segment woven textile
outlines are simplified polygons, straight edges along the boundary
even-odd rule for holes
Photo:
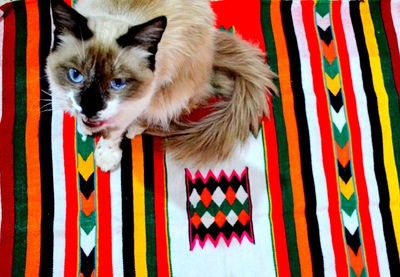
[[[258,137],[251,136],[243,146],[237,148],[229,160],[212,167],[193,168],[178,163],[163,151],[161,139],[144,135],[122,142],[123,155],[121,167],[112,173],[104,173],[96,167],[93,152],[98,138],[82,137],[77,131],[75,119],[55,108],[44,73],[45,61],[51,45],[51,22],[49,1],[30,1],[8,3],[0,8],[0,186],[1,201],[0,276],[241,276],[399,276],[400,268],[400,52],[400,1],[326,1],[224,0],[211,2],[217,16],[216,27],[241,36],[266,51],[268,63],[279,76],[276,81],[281,96],[269,99],[273,115],[263,120]]]

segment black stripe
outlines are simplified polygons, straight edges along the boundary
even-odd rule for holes
[[[125,138],[124,138],[121,144],[121,149],[123,150],[123,154],[121,162],[121,183],[122,205],[122,220],[123,224],[122,227],[123,249],[123,262],[124,276],[135,276],[134,263],[134,225],[133,202],[133,190],[132,167],[132,152],[131,141]]]
[[[313,272],[314,276],[324,276],[324,269],[322,252],[320,242],[320,238],[318,222],[316,214],[316,200],[314,180],[312,170],[310,143],[309,128],[307,123],[304,93],[302,85],[300,58],[291,15],[291,2],[281,2],[281,14],[287,15],[282,22],[287,44],[290,63],[290,69],[294,101],[295,115],[298,127],[301,162],[301,168],[303,180],[305,199],[305,214],[308,227],[308,234],[312,263]]]
[[[382,131],[379,118],[377,99],[372,80],[371,66],[369,60],[369,56],[365,40],[360,13],[359,2],[350,2],[350,13],[356,39],[357,46],[360,58],[361,71],[362,71],[363,84],[367,99],[367,104],[370,121],[373,147],[374,167],[377,180],[380,199],[379,207],[382,215],[382,220],[390,269],[392,276],[396,276],[400,272],[399,257],[396,240],[394,232],[392,217],[389,206],[390,200],[386,173],[384,165],[383,152]]]
[[[54,197],[53,178],[52,155],[51,126],[52,111],[41,113],[39,124],[39,144],[40,162],[41,182],[42,204],[41,233],[40,269],[40,276],[52,276],[53,260],[53,236],[54,214]],[[46,109],[42,106],[47,103],[50,98],[45,92],[49,92],[49,86],[45,77],[45,69],[46,59],[49,53],[51,41],[51,25],[49,1],[38,1],[39,8],[40,30],[40,50],[39,54],[40,62],[40,86],[41,90],[40,97],[45,100],[41,102],[41,110]]]

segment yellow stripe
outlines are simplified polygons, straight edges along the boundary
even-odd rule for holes
[[[135,243],[134,246],[135,264],[136,276],[147,276],[146,243],[145,209],[145,202],[144,179],[144,169],[142,141],[142,136],[136,136],[132,141],[132,162],[133,190],[133,201],[134,205],[133,209],[134,215],[134,239]]]
[[[390,207],[398,249],[400,249],[400,194],[398,182],[398,174],[395,163],[390,117],[389,110],[389,102],[387,92],[384,85],[384,80],[382,72],[382,68],[376,37],[374,36],[375,32],[368,1],[360,3],[360,12],[364,30],[372,72],[373,85],[377,95],[378,109],[382,128],[384,159],[384,163],[387,175],[390,198]]]

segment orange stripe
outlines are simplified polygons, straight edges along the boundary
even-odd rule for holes
[[[305,216],[305,202],[303,188],[298,139],[298,132],[295,115],[293,111],[294,109],[293,91],[290,85],[291,83],[289,60],[287,52],[286,41],[283,30],[280,8],[280,2],[276,1],[271,1],[271,21],[278,59],[278,69],[281,92],[283,111],[287,133],[288,149],[290,168],[290,175],[291,179],[294,205],[295,224],[301,270],[301,276],[312,276],[312,267],[311,256],[308,238],[307,224]]]
[[[26,79],[27,83],[27,103],[26,142],[26,150],[27,168],[27,184],[28,206],[27,241],[25,272],[25,276],[39,276],[41,235],[41,186],[40,182],[41,178],[40,174],[38,130],[39,130],[40,105],[39,101],[40,97],[40,87],[39,58],[38,54],[39,50],[39,13],[37,3],[26,3],[27,23],[27,50],[26,65],[27,75]]]

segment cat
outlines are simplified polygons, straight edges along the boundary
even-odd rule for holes
[[[214,14],[207,0],[81,0],[74,9],[60,0],[51,0],[51,6],[53,23],[55,27],[52,50],[47,59],[46,72],[52,96],[64,111],[77,118],[79,132],[85,135],[102,134],[95,148],[95,163],[104,171],[111,171],[119,167],[122,155],[120,144],[125,134],[129,139],[144,132],[165,137],[166,146],[178,160],[190,161],[195,164],[220,161],[229,157],[237,142],[244,142],[251,132],[257,135],[261,117],[269,115],[267,95],[277,92],[273,82],[275,75],[265,62],[264,54],[256,47],[238,37],[216,29]],[[196,122],[185,119],[190,112],[203,105],[212,97],[219,100],[211,106],[211,112]]]

